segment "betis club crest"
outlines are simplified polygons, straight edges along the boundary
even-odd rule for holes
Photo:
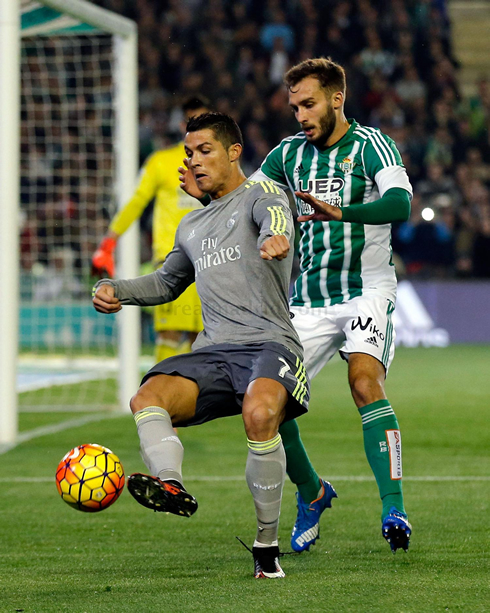
[[[340,168],[344,173],[348,173],[352,171],[354,164],[354,163],[350,158],[346,157],[338,164]]]

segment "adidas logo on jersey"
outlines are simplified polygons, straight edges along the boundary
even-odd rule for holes
[[[188,241],[195,237],[195,229],[192,229],[188,236],[186,240]]]
[[[378,347],[378,345],[377,340],[375,336],[372,336],[365,340],[365,342],[375,346]]]
[[[299,163],[301,164],[294,169],[294,173],[297,174],[303,171],[304,169],[302,163]]]

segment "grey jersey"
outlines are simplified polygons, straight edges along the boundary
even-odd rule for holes
[[[292,217],[286,195],[270,181],[263,182],[246,181],[231,193],[214,201],[204,209],[192,211],[183,218],[177,230],[175,244],[161,268],[154,273],[137,279],[112,281],[121,304],[148,306],[174,301],[194,280],[201,300],[204,329],[193,344],[193,349],[221,343],[244,344],[277,341],[302,359],[302,347],[289,315],[288,296],[293,257],[292,250],[284,260],[265,260],[260,257],[259,248],[266,239],[274,235],[285,235],[291,242],[294,230]]]

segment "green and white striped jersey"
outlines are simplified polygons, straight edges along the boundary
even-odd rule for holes
[[[376,129],[359,125],[355,120],[348,120],[351,125],[347,133],[331,147],[321,151],[308,142],[302,132],[285,139],[269,153],[259,169],[253,176],[254,180],[271,180],[286,189],[311,193],[315,197],[336,206],[345,207],[368,203],[378,199],[390,188],[402,188],[412,194],[412,189],[400,155],[392,139]],[[300,224],[300,240],[299,244],[300,274],[295,284],[292,306],[322,307],[341,303],[365,293],[379,292],[394,301],[396,294],[396,276],[392,261],[391,240],[391,224],[367,225],[356,223],[307,221]],[[313,212],[309,205],[296,197],[297,210],[304,215]]]

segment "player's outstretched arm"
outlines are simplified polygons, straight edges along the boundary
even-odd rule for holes
[[[287,257],[290,249],[290,244],[288,238],[284,235],[278,235],[267,238],[260,248],[260,255],[262,259],[269,260],[276,259],[281,260]]]
[[[391,188],[386,191],[382,197],[377,200],[364,204],[342,208],[335,207],[319,200],[304,192],[295,192],[295,194],[315,210],[315,214],[298,216],[298,221],[302,222],[311,220],[324,222],[331,221],[340,221],[348,223],[360,223],[370,225],[378,225],[409,220],[410,213],[411,193],[403,188]]]
[[[311,194],[299,191],[294,194],[314,209],[315,213],[308,215],[304,215],[298,216],[298,221],[303,222],[312,220],[325,222],[330,221],[342,221],[342,209],[331,205],[311,196]]]
[[[178,239],[180,229],[177,229],[176,243],[161,268],[153,273],[133,279],[122,279],[118,280],[104,279],[97,282],[93,289],[94,307],[101,313],[114,313],[119,311],[121,307],[126,305],[145,306],[153,306],[170,302],[176,299],[195,279],[194,267],[192,263],[180,247]]]
[[[101,284],[100,286],[94,287],[93,296],[93,300],[94,308],[99,312],[106,314],[116,313],[122,309],[122,306],[118,298],[115,297],[115,287],[111,284]]]

